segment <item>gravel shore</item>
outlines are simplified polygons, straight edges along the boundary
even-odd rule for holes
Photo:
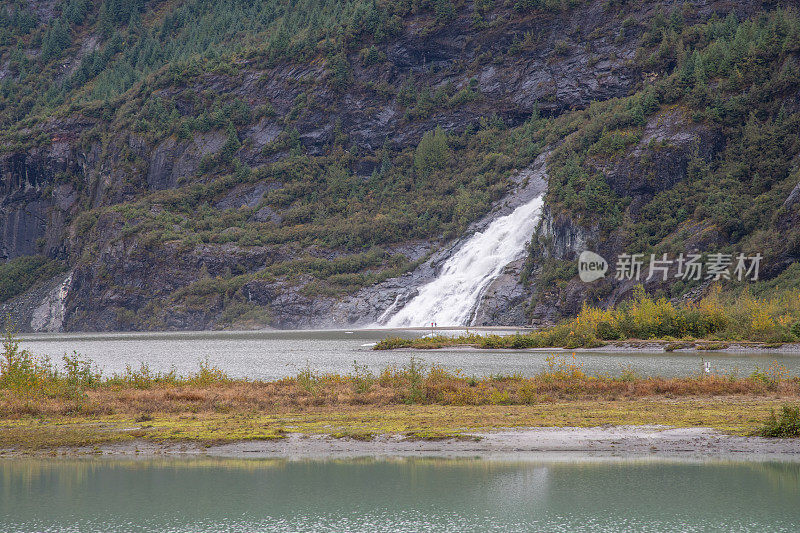
[[[71,456],[93,455],[112,456],[195,456],[306,459],[345,459],[361,457],[477,457],[491,459],[522,459],[544,455],[635,458],[646,457],[760,459],[800,461],[800,439],[768,439],[757,437],[731,436],[708,428],[667,428],[655,426],[614,426],[590,428],[536,428],[505,430],[471,434],[468,438],[428,441],[407,439],[400,435],[383,435],[367,441],[316,435],[291,434],[282,439],[259,441],[245,441],[208,446],[191,443],[158,443],[138,441],[89,447],[64,448],[35,452],[25,452],[24,455]],[[3,450],[0,455],[5,457],[21,456],[22,452]]]

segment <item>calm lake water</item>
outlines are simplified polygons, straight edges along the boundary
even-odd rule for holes
[[[661,460],[543,460],[515,461],[417,458],[389,460],[299,461],[239,459],[56,460],[12,459],[0,461],[0,530],[7,532],[122,532],[155,531],[177,532],[328,531],[522,531],[576,532],[725,531],[797,531],[800,518],[800,464],[751,462],[676,462]]]
[[[421,330],[358,330],[354,331],[309,331],[73,334],[49,334],[25,335],[22,346],[39,355],[48,355],[53,361],[60,362],[63,355],[74,350],[97,363],[106,374],[124,371],[126,364],[136,367],[145,362],[153,371],[168,371],[173,368],[183,374],[196,370],[200,361],[207,358],[232,376],[269,380],[296,374],[308,366],[316,372],[347,373],[352,371],[354,360],[378,372],[390,364],[401,366],[408,364],[412,355],[427,364],[438,363],[450,369],[461,369],[465,374],[478,376],[517,373],[532,375],[546,368],[546,357],[551,353],[571,357],[571,352],[544,352],[485,351],[470,349],[373,351],[370,344],[389,336],[421,336],[428,332]],[[774,359],[784,365],[794,374],[800,374],[800,356],[767,354],[728,354],[713,352],[703,354],[665,353],[592,353],[578,352],[575,360],[584,365],[584,370],[592,374],[605,373],[616,375],[627,366],[643,376],[682,376],[698,373],[703,361],[709,361],[714,372],[725,374],[738,373],[742,376],[750,374],[756,367],[767,368]]]

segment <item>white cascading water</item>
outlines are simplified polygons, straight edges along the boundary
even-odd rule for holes
[[[500,275],[504,267],[522,256],[535,228],[541,213],[543,198],[539,196],[507,215],[496,219],[482,232],[475,233],[445,263],[438,277],[419,289],[418,294],[384,324],[389,327],[410,327],[429,326],[433,321],[439,326],[465,326],[470,318],[484,290],[494,278]]]

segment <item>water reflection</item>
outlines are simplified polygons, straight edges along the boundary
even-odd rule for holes
[[[800,464],[773,462],[680,462],[660,460],[542,460],[524,461],[425,459],[314,461],[203,459],[83,460],[10,459],[1,461],[0,530],[7,531],[340,531],[413,530],[436,531],[526,531],[531,529],[553,531],[792,531],[800,520]]]

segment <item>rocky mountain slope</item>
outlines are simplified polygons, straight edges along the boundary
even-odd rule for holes
[[[587,247],[610,259],[622,252],[738,251],[763,253],[765,288],[796,284],[799,243],[800,16],[794,8],[763,2],[488,1],[208,2],[204,0],[13,2],[0,6],[0,256],[0,291],[7,313],[25,329],[74,330],[201,329],[223,327],[304,327],[370,323],[402,292],[432,277],[455,243],[520,197],[520,176],[535,170],[548,181],[546,214],[526,260],[513,265],[487,292],[476,318],[479,323],[524,323],[555,320],[589,301],[611,304],[626,296],[635,283],[608,279],[589,286],[576,278],[575,256]],[[647,287],[677,299],[708,289],[708,282],[672,280]]]

